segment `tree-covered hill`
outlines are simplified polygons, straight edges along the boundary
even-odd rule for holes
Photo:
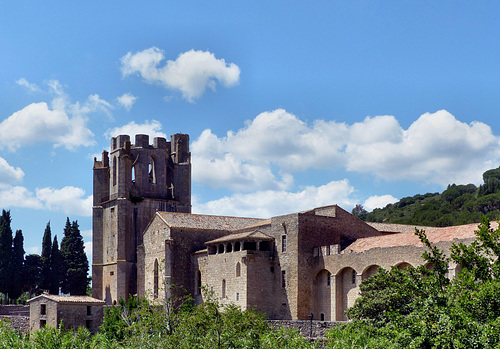
[[[381,209],[375,209],[369,213],[363,210],[359,205],[353,210],[353,214],[366,221],[373,222],[379,222],[422,225],[427,226],[449,226],[480,222],[484,214],[491,220],[500,220],[500,167],[486,171],[483,175],[483,184],[477,187],[473,184],[461,185],[451,184],[441,193],[418,194],[412,197],[406,197]]]

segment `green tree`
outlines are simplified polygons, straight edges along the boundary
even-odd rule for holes
[[[12,257],[13,253],[12,248],[12,235],[11,222],[10,211],[2,210],[2,214],[0,218],[0,293],[8,294],[10,290],[10,283],[12,279],[13,274],[12,265]]]
[[[50,267],[51,273],[49,293],[52,294],[59,294],[60,287],[61,281],[61,274],[64,272],[62,256],[61,255],[58,244],[57,235],[56,235],[53,240],[51,252],[50,257]]]
[[[41,288],[44,290],[49,290],[51,287],[51,279],[52,275],[50,263],[52,246],[52,239],[51,235],[50,220],[46,226],[43,237],[42,242],[42,252],[41,256],[42,260],[42,277]]]
[[[61,242],[61,253],[64,269],[63,277],[61,281],[61,291],[64,293],[69,293],[72,295],[85,295],[89,281],[88,275],[89,267],[87,258],[84,249],[84,243],[83,238],[81,235],[77,221],[75,221],[71,224],[68,217],[66,223],[64,230],[64,236]]]
[[[23,243],[24,245],[24,240],[23,235],[21,230],[17,230],[13,242],[13,247],[12,262],[11,266],[13,271],[11,285],[9,294],[12,299],[16,299],[20,297],[22,293],[22,288],[24,281],[23,279],[24,275],[23,271],[24,267],[24,255],[25,253]]]
[[[41,287],[42,279],[42,259],[40,255],[34,254],[26,255],[23,273],[23,279],[24,281],[23,290],[27,292],[32,296],[39,295],[42,291]]]

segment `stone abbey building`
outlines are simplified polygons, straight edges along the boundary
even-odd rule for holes
[[[112,138],[110,152],[103,152],[102,160],[94,160],[93,252],[93,296],[111,305],[130,294],[143,295],[161,301],[169,297],[179,286],[191,293],[198,304],[203,302],[204,290],[213,291],[223,304],[232,303],[244,309],[255,308],[266,313],[270,319],[307,319],[311,312],[317,320],[345,320],[344,312],[356,299],[361,281],[377,272],[377,268],[416,266],[422,264],[423,247],[413,232],[416,227],[393,224],[365,223],[336,205],[316,208],[306,211],[263,219],[191,214],[191,167],[188,134],[173,134],[169,143],[165,138],[154,138],[152,146],[147,135],[137,135],[133,145],[125,135]],[[448,252],[452,242],[471,242],[478,224],[462,226],[443,228],[424,227],[430,241]],[[460,267],[451,265],[448,276],[453,277]]]

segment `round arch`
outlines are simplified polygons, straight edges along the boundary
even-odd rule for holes
[[[379,265],[373,264],[374,265],[367,266],[362,273],[362,280],[364,280],[374,275],[379,271],[377,270],[381,267]]]
[[[406,262],[401,262],[395,265],[395,267],[396,267],[401,270],[409,267],[413,267],[412,266],[410,263]]]

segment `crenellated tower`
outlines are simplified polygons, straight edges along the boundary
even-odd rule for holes
[[[134,145],[127,134],[111,138],[110,152],[103,151],[101,162],[94,158],[93,199],[93,242],[92,293],[93,297],[104,300],[110,305],[137,292],[137,249],[142,243],[142,235],[156,211],[191,213],[191,167],[189,147],[189,136],[185,134],[173,134],[169,143],[165,138],[157,137],[150,146],[148,135],[136,135]]]

